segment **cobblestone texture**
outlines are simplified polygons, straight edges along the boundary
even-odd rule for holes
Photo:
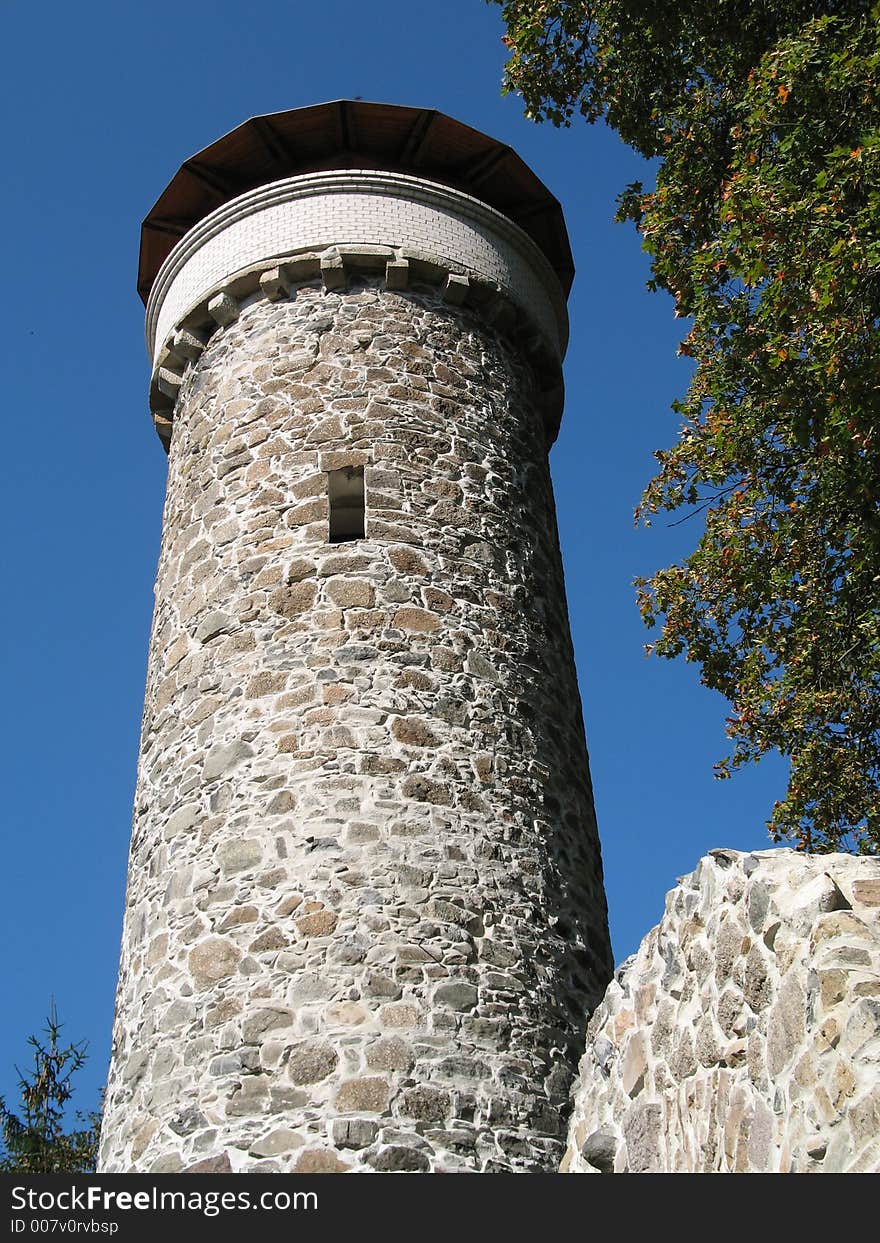
[[[557,1169],[564,1145],[565,1104],[582,1042],[582,1015],[598,1002],[611,975],[604,895],[543,430],[527,365],[469,309],[448,306],[434,287],[394,292],[367,276],[334,293],[310,283],[277,302],[256,295],[187,362],[176,405],[138,779],[120,979],[101,1162],[103,1171]],[[367,538],[329,546],[326,471],[348,465],[365,466]]]
[[[749,855],[717,849],[668,895],[663,920],[647,936],[636,955],[622,965],[590,1023],[576,1093],[563,1172],[878,1172],[880,1164],[880,860],[842,855],[802,857],[789,850],[766,850]]]

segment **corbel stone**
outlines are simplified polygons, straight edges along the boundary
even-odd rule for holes
[[[173,423],[171,419],[166,417],[162,414],[154,412],[152,417],[155,428],[160,438],[167,447],[172,435]]]
[[[185,359],[173,347],[173,343],[170,339],[161,346],[157,352],[155,360],[154,372],[159,368],[167,368],[173,371],[183,372],[185,365]]]
[[[525,351],[534,367],[541,371],[553,371],[559,367],[559,361],[542,334],[537,333],[527,338],[524,344]]]
[[[160,392],[173,401],[177,398],[183,379],[182,375],[165,367],[158,367],[156,375],[156,385]]]
[[[344,288],[346,283],[346,278],[343,258],[336,252],[320,257],[320,273],[325,290],[329,291]]]
[[[173,341],[174,352],[183,358],[193,361],[197,359],[203,351],[207,342],[207,334],[188,328],[181,328],[174,334]]]
[[[208,313],[221,328],[234,322],[238,318],[239,310],[239,303],[227,293],[220,291],[208,301],[207,308]]]
[[[160,392],[157,385],[153,382],[150,387],[148,400],[151,417],[160,416],[169,420],[173,418],[173,413],[174,405],[169,400],[167,396]]]
[[[536,375],[536,406],[542,418],[548,450],[555,441],[560,429],[564,403],[564,383],[560,366],[558,361],[554,366]]]
[[[385,273],[386,287],[390,290],[406,289],[409,283],[410,267],[408,259],[390,259],[386,265]]]
[[[169,396],[160,385],[161,372],[166,369],[158,361],[151,372],[149,391],[149,405],[152,413],[160,412],[173,405],[177,395],[177,389],[169,401]]]
[[[489,303],[484,312],[486,322],[501,332],[507,332],[512,329],[516,321],[516,310],[512,303],[500,290]]]
[[[450,273],[447,277],[442,290],[443,301],[451,305],[459,306],[464,303],[470,289],[470,282],[467,276]]]
[[[290,296],[291,283],[281,266],[276,266],[264,272],[260,277],[259,284],[264,295],[271,301],[282,301]]]

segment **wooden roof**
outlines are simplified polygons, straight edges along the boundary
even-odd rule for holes
[[[342,100],[250,119],[183,163],[144,221],[141,236],[138,291],[145,304],[158,270],[177,241],[196,223],[224,203],[253,188],[297,174],[345,168],[380,169],[417,175],[464,191],[495,208],[517,224],[536,242],[555,270],[567,296],[573,279],[574,267],[561,207],[551,193],[511,148],[439,112],[387,104]]]

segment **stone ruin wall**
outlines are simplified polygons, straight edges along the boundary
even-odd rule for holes
[[[142,739],[117,1011],[101,1160],[103,1171],[547,1170],[556,1168],[564,1148],[565,1104],[582,1045],[583,1012],[597,1003],[611,974],[603,886],[542,423],[529,364],[479,313],[446,303],[436,285],[391,291],[380,277],[362,276],[333,292],[313,281],[269,301],[258,289],[233,310],[179,379]],[[367,496],[367,539],[327,545],[327,470],[362,464]]]
[[[668,895],[663,919],[619,970],[590,1022],[574,1102],[563,1172],[877,1172],[880,1162],[880,860],[840,855],[803,857],[788,849],[743,853],[714,850]]]

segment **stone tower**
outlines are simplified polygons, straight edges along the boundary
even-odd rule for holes
[[[143,229],[140,290],[146,300],[153,417],[170,459],[141,745],[111,1068],[102,1141],[102,1171],[555,1170],[563,1148],[567,1097],[583,1038],[583,1014],[599,1001],[612,971],[600,859],[547,458],[560,419],[570,253],[559,204],[510,149],[437,112],[341,101],[251,120],[184,164],[150,214]]]

